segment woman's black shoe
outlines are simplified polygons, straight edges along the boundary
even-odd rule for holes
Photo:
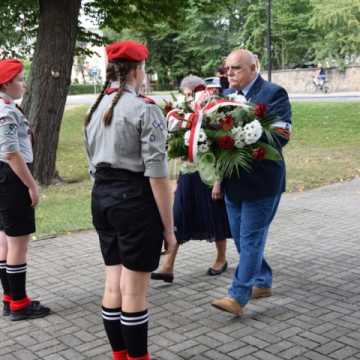
[[[226,271],[228,267],[228,263],[226,261],[223,266],[218,270],[214,269],[211,267],[208,269],[207,274],[207,275],[214,276],[219,275]]]
[[[11,311],[10,316],[11,321],[16,321],[30,319],[41,318],[46,316],[50,313],[50,309],[48,307],[41,305],[39,301],[31,301],[28,306],[23,309],[15,311]]]
[[[154,280],[161,280],[167,283],[172,283],[174,279],[174,277],[173,273],[158,272],[154,272],[152,273],[151,274],[151,279]]]

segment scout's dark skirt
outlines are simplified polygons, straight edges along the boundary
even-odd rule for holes
[[[92,192],[92,213],[94,226],[99,236],[101,250],[105,264],[110,265],[122,264],[127,268],[134,271],[150,272],[158,268],[163,238],[163,227],[159,212],[150,186],[149,179],[144,177],[142,173],[136,173],[121,169],[101,168],[96,170],[94,186]]]
[[[0,230],[5,231],[6,235],[14,237],[27,235],[35,232],[35,219],[34,208],[31,207],[31,200],[28,189],[16,174],[15,174],[7,163],[0,162]]]

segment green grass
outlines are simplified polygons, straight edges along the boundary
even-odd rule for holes
[[[293,135],[290,143],[286,146],[284,151],[287,162],[288,191],[300,191],[336,182],[347,180],[360,175],[360,140],[360,102],[354,103],[307,103],[293,103]]]
[[[78,106],[66,111],[62,125],[57,156],[57,168],[60,174],[65,180],[76,181],[88,180],[88,173],[86,156],[83,144],[83,125],[85,114],[87,110],[87,106]]]
[[[37,219],[37,236],[51,235],[61,233],[68,233],[72,231],[91,228],[90,199],[91,186],[90,181],[82,181],[84,182],[64,185],[54,185],[46,189],[42,189],[41,202],[37,209],[36,215]]]
[[[299,103],[293,103],[293,134],[290,142],[285,149],[285,155],[287,162],[288,191],[301,191],[328,184],[349,179],[360,175],[360,157],[359,153],[360,127],[360,102],[354,103]],[[66,233],[77,230],[91,228],[90,199],[91,183],[88,178],[86,158],[83,145],[82,129],[86,107],[78,107],[67,110],[63,122],[58,152],[57,167],[61,176],[65,179],[66,183],[52,186],[42,189],[41,202],[37,210],[37,237],[60,233]],[[172,165],[172,171],[176,172]]]
[[[57,168],[61,176],[66,182],[62,184],[54,185],[42,189],[41,194],[41,201],[37,209],[36,215],[37,219],[37,237],[47,235],[51,235],[59,233],[67,233],[76,230],[91,228],[90,201],[91,182],[90,182],[87,170],[87,163],[83,143],[83,120],[87,107],[80,106],[67,110],[63,120],[57,157]]]

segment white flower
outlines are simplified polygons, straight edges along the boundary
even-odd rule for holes
[[[201,143],[207,140],[207,137],[205,131],[202,129],[199,130],[198,142]]]
[[[183,95],[178,95],[176,99],[175,106],[175,108],[183,108],[184,106],[185,100],[185,96]]]
[[[245,138],[245,143],[249,145],[257,142],[260,138],[262,134],[263,130],[261,125],[259,121],[255,119],[251,123],[247,124],[244,126]]]
[[[244,141],[240,139],[236,139],[234,144],[236,148],[240,148],[239,149],[244,147],[246,145]]]
[[[240,126],[232,129],[231,132],[234,138],[235,142],[234,146],[238,148],[242,148],[246,145],[245,142],[245,133],[244,129]]]
[[[206,143],[202,143],[204,144],[199,144],[198,149],[198,150],[200,153],[204,153],[208,151],[209,151],[209,145]]]
[[[191,132],[189,131],[191,130],[189,130],[185,132],[184,136],[184,140],[185,146],[189,146],[189,141]]]
[[[228,95],[229,100],[230,100],[242,103],[246,103],[247,100],[246,100],[245,96],[235,93],[231,94]]]

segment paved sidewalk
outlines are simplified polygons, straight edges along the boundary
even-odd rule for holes
[[[229,241],[228,258],[231,269],[223,276],[211,278],[204,274],[212,259],[215,250],[212,244],[194,241],[181,247],[177,263],[175,283],[170,286],[153,281],[150,294],[151,309],[150,338],[151,353],[161,360],[193,359],[202,360],[271,360],[292,359],[297,360],[360,359],[360,178],[347,183],[337,184],[312,191],[285,195],[270,233],[268,256],[274,271],[274,297],[252,302],[248,307],[247,315],[240,319],[212,308],[209,304],[212,299],[226,294],[226,289],[235,267],[237,257],[233,243]],[[29,293],[35,298],[39,297],[54,310],[54,314],[44,319],[13,323],[3,317],[0,321],[0,360],[25,360],[42,359],[50,360],[111,359],[109,347],[103,329],[99,306],[102,292],[103,268],[94,232],[83,232],[68,236],[32,242],[29,263]]]

